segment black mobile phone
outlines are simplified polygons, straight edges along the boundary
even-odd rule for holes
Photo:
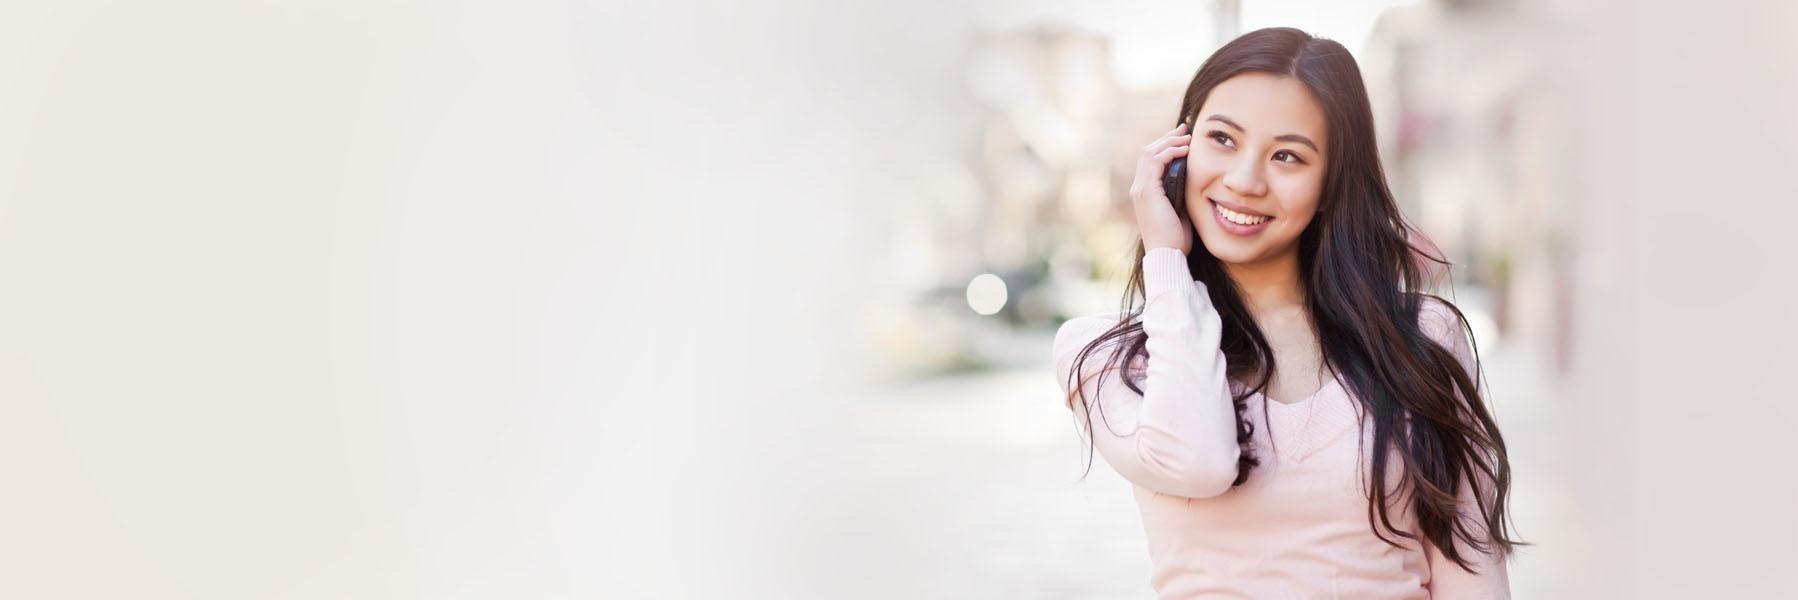
[[[1162,180],[1165,193],[1169,199],[1176,213],[1182,221],[1188,221],[1185,193],[1186,183],[1186,175],[1185,171],[1186,157],[1174,157],[1169,163],[1164,172]]]

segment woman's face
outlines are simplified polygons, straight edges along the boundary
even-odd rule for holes
[[[1271,261],[1296,250],[1297,240],[1316,212],[1324,178],[1328,130],[1324,113],[1303,83],[1295,78],[1263,73],[1246,73],[1223,81],[1209,93],[1191,129],[1194,133],[1187,158],[1187,210],[1205,249],[1224,263],[1242,265]]]

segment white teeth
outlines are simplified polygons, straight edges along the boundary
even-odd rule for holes
[[[1228,220],[1234,223],[1245,225],[1255,225],[1270,219],[1270,217],[1261,216],[1255,217],[1233,211],[1221,205],[1213,203],[1217,210]]]

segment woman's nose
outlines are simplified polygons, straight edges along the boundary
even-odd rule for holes
[[[1266,193],[1266,184],[1261,167],[1260,161],[1247,157],[1246,152],[1244,157],[1237,159],[1223,178],[1223,182],[1226,188],[1237,194],[1245,196],[1260,196]]]

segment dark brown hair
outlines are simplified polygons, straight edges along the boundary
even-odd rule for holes
[[[1246,33],[1220,48],[1203,64],[1185,92],[1177,122],[1192,123],[1212,88],[1237,75],[1255,72],[1293,77],[1304,84],[1324,111],[1329,129],[1326,173],[1317,214],[1297,240],[1301,274],[1325,365],[1339,374],[1360,405],[1362,419],[1372,419],[1374,448],[1396,450],[1404,462],[1396,494],[1411,501],[1422,535],[1464,569],[1473,570],[1454,542],[1457,538],[1478,551],[1508,556],[1515,545],[1527,545],[1509,534],[1505,516],[1511,475],[1505,443],[1477,385],[1481,369],[1475,348],[1474,373],[1468,373],[1451,350],[1429,338],[1418,320],[1426,298],[1439,301],[1455,316],[1450,335],[1472,335],[1465,316],[1448,301],[1427,292],[1422,258],[1447,268],[1449,262],[1409,243],[1415,229],[1400,214],[1380,164],[1369,102],[1359,69],[1343,45],[1290,28],[1269,28]],[[1232,381],[1255,381],[1233,397],[1242,452],[1234,485],[1245,482],[1259,462],[1251,452],[1252,425],[1243,417],[1246,398],[1265,389],[1275,368],[1273,352],[1217,258],[1197,247],[1187,255],[1188,268],[1205,287],[1224,324],[1220,343]],[[1124,318],[1081,350],[1070,373],[1070,408],[1077,394],[1088,409],[1095,407],[1078,380],[1088,357],[1107,344],[1113,347],[1106,365],[1130,364],[1146,357],[1146,336],[1141,327],[1144,247],[1139,239],[1123,303]],[[1418,537],[1395,527],[1388,514],[1387,451],[1375,451],[1369,473],[1369,522],[1380,539],[1397,546],[1381,529],[1410,540]],[[1458,515],[1458,488],[1468,484],[1478,500],[1477,531]],[[1124,384],[1140,395],[1140,384],[1126,375]],[[1087,430],[1091,431],[1093,410],[1086,410]],[[1200,239],[1187,221],[1190,239]]]

